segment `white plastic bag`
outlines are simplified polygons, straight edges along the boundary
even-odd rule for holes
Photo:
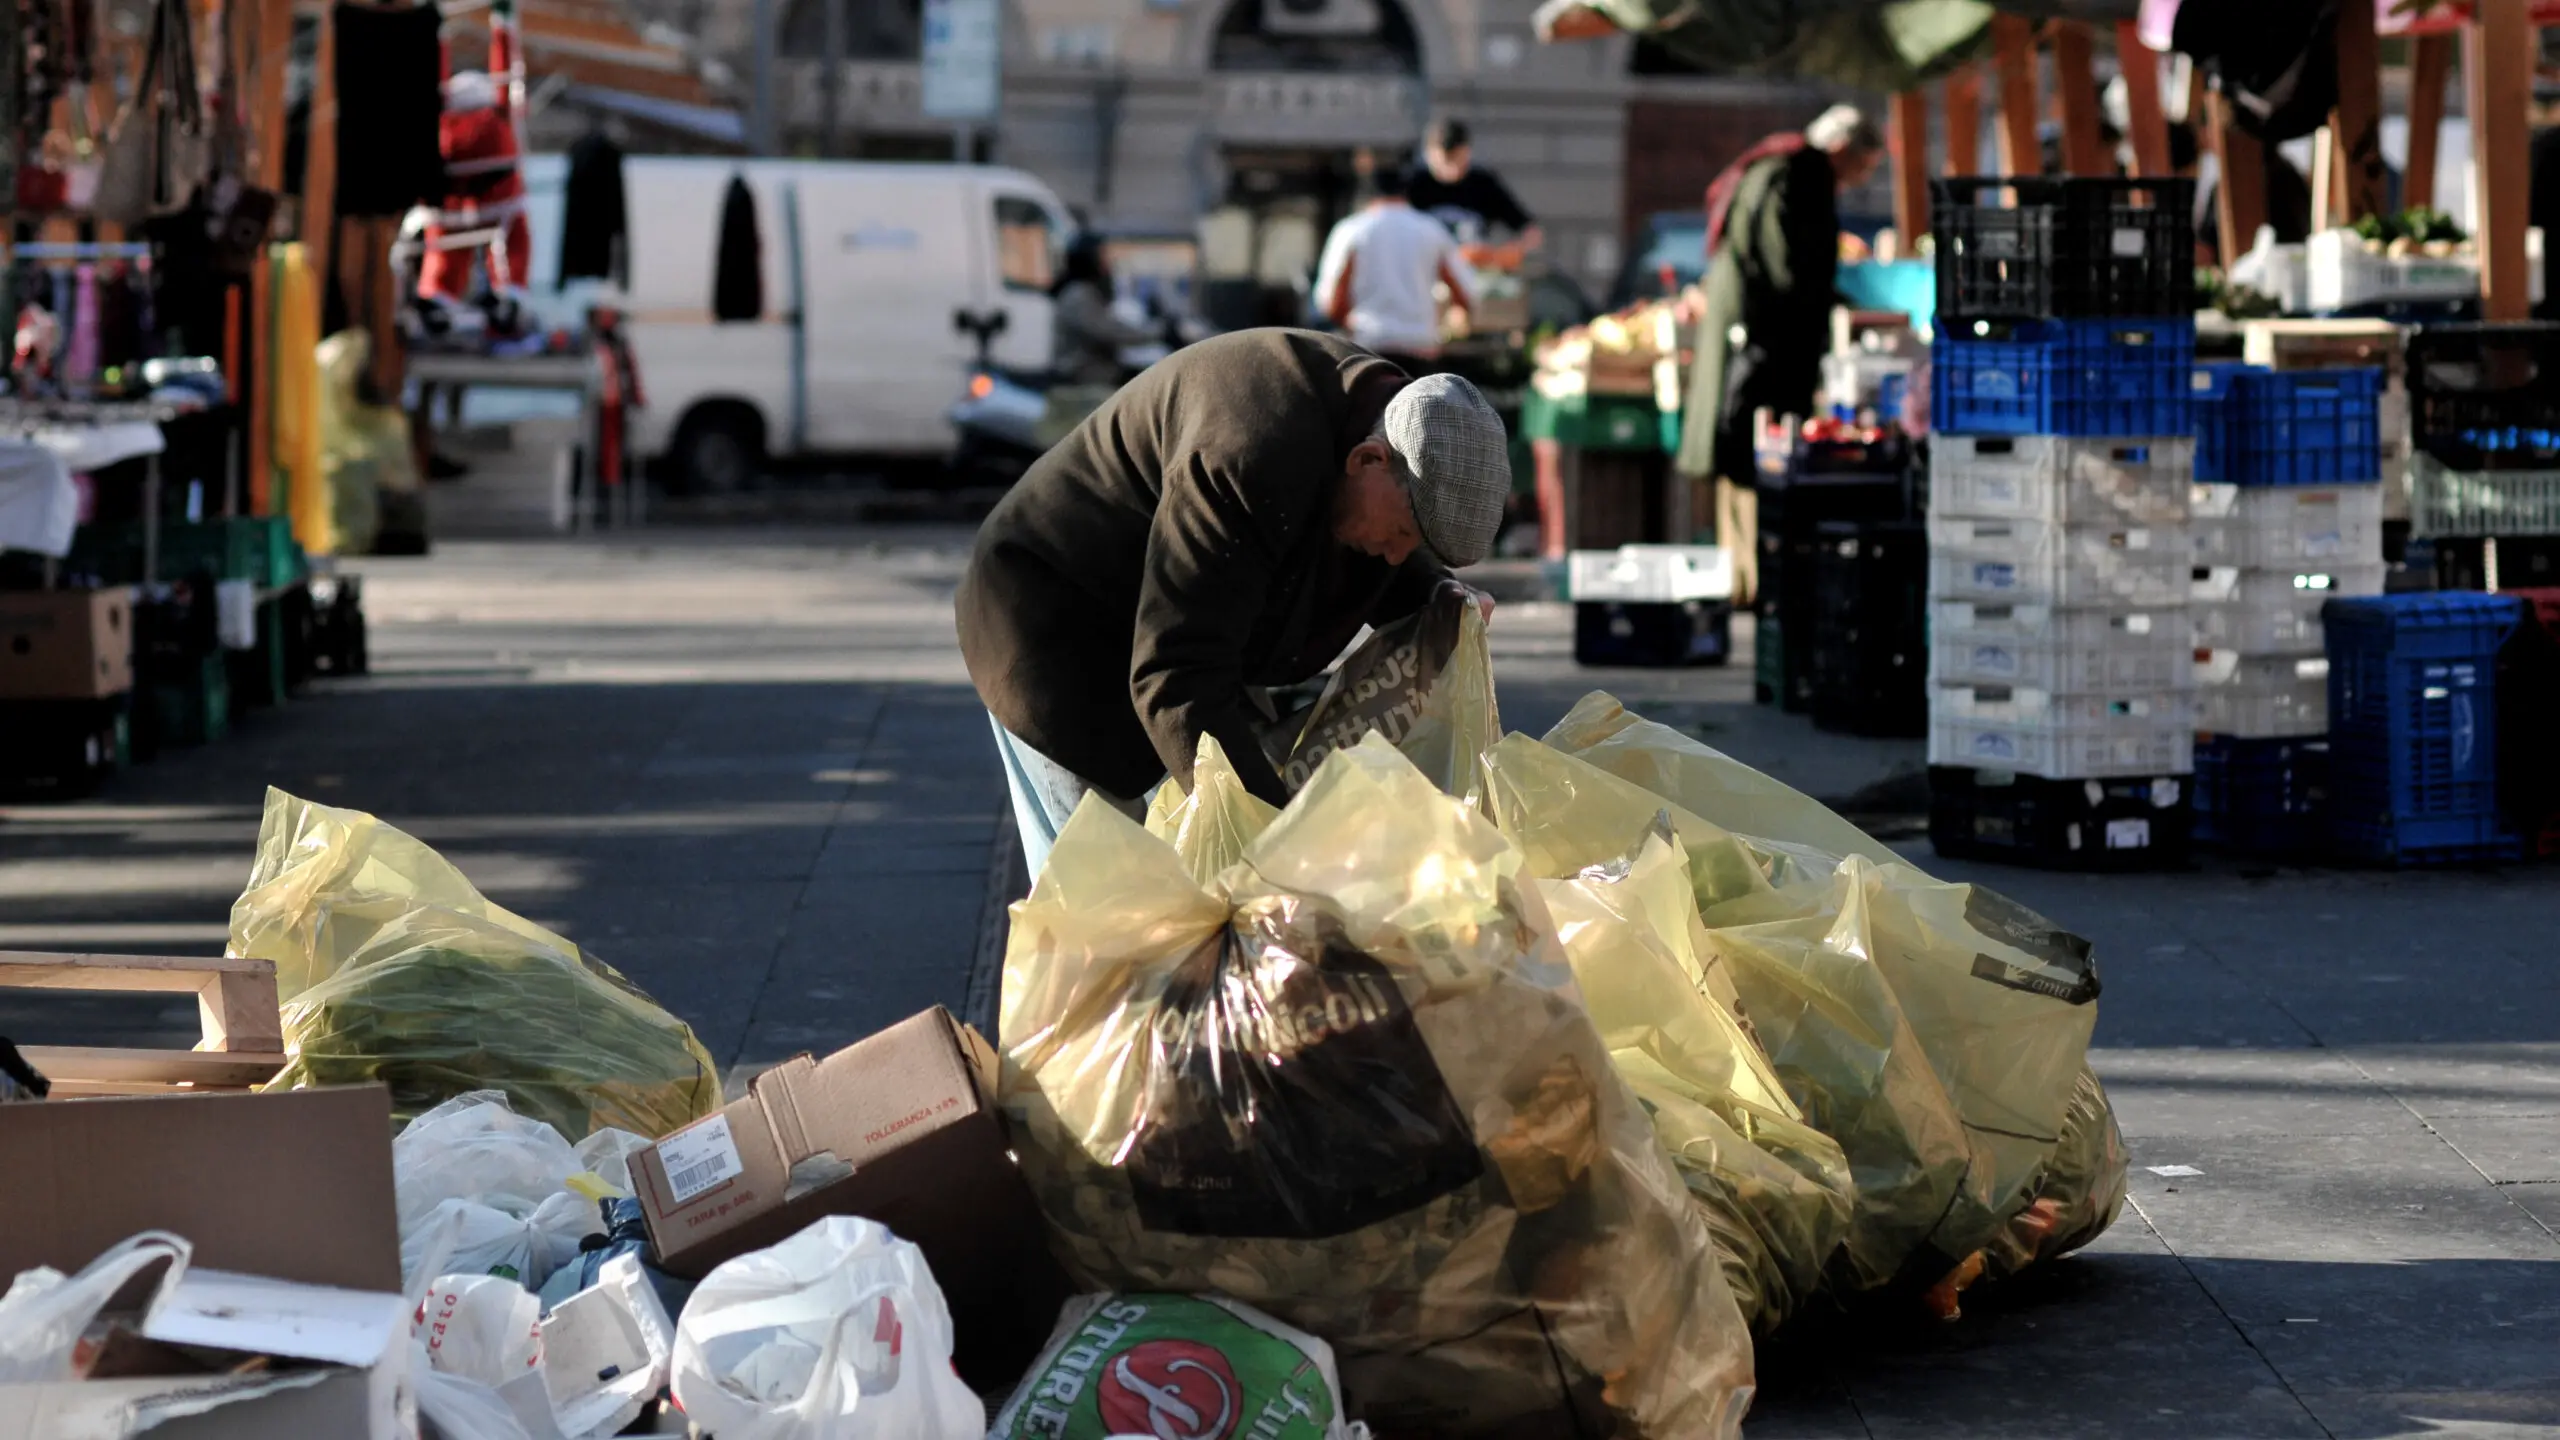
[[[985,1408],[950,1367],[954,1330],[943,1298],[920,1251],[874,1221],[838,1216],[821,1220],[786,1241],[721,1264],[697,1287],[678,1324],[673,1359],[673,1394],[693,1423],[722,1440],[975,1440],[985,1432]]]
[[[500,1091],[477,1091],[438,1105],[406,1126],[393,1143],[404,1280],[449,1273],[503,1275],[532,1290],[578,1251],[584,1238],[604,1230],[595,1199],[571,1187],[575,1181],[597,1189],[600,1180],[578,1181],[590,1171],[587,1161],[549,1123],[516,1114]],[[422,1271],[419,1263],[433,1227],[450,1211],[461,1214],[442,1268]],[[617,1163],[630,1149],[614,1139],[625,1132],[599,1131],[595,1155],[598,1163]]]
[[[543,1359],[540,1303],[535,1296],[513,1280],[489,1274],[447,1274],[430,1286],[418,1321],[431,1368],[493,1387],[541,1369]]]
[[[625,1130],[607,1127],[595,1131],[576,1144],[575,1154],[581,1168],[595,1175],[615,1191],[628,1196],[635,1190],[629,1171],[629,1157],[638,1151],[654,1147],[655,1141]]]
[[[119,1291],[155,1266],[165,1266],[154,1292],[163,1292],[185,1273],[192,1251],[190,1241],[166,1232],[144,1230],[100,1254],[74,1276],[42,1266],[20,1273],[0,1300],[0,1383],[39,1383],[75,1380],[75,1354],[83,1332]]]

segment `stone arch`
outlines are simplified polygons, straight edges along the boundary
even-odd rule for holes
[[[1373,0],[1394,26],[1398,22],[1412,38],[1415,69],[1409,72],[1423,78],[1457,75],[1461,69],[1453,34],[1437,0]],[[1232,31],[1232,21],[1257,12],[1264,0],[1225,0],[1221,3],[1196,5],[1185,19],[1176,52],[1176,63],[1184,70],[1201,74],[1234,65],[1220,66],[1220,37]]]

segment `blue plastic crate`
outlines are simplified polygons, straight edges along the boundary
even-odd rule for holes
[[[2257,739],[2208,735],[2197,740],[2194,751],[2195,838],[2239,852],[2273,856],[2301,855],[2324,848],[2330,778],[2329,748],[2326,739]]]
[[[1931,384],[1933,429],[1948,433],[2160,436],[2190,434],[2194,322],[2182,319],[2060,319],[2008,324],[1977,320],[1935,341]]]
[[[2196,366],[2190,378],[2197,446],[2197,481],[2264,486],[2322,485],[2371,481],[2380,478],[2379,413],[2382,373],[2374,369],[2334,369],[2277,372],[2263,367],[2219,362]]]
[[[2522,603],[2515,596],[2437,591],[2333,600],[2324,607],[2330,690],[2332,837],[2342,855],[2385,863],[2420,864],[2514,857],[2519,843],[2499,817],[2496,789],[2495,666],[2498,648],[2521,621]]]

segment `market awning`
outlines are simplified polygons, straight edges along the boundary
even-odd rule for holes
[[[572,83],[563,94],[567,102],[637,120],[717,144],[744,148],[748,142],[745,123],[735,111],[710,105],[690,104],[598,86]]]

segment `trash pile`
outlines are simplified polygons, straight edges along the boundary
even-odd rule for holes
[[[1932,879],[1802,794],[1596,694],[1542,739],[1500,733],[1480,615],[1456,592],[1371,638],[1265,748],[1300,788],[1278,811],[1248,794],[1214,741],[1203,742],[1190,792],[1164,787],[1141,826],[1103,804],[1078,810],[1010,930],[997,1048],[937,1007],[826,1057],[795,1056],[725,1095],[692,1033],[600,961],[482,897],[434,851],[372,817],[273,794],[231,950],[276,962],[289,1065],[264,1092],[49,1101],[21,1086],[0,1107],[0,1152],[54,1157],[61,1183],[0,1191],[0,1436],[130,1435],[182,1414],[212,1433],[548,1440],[653,1432],[748,1440],[1117,1440],[1126,1437],[1732,1437],[1752,1400],[1755,1339],[1807,1308],[1870,1296],[1951,1318],[1966,1288],[2087,1244],[2121,1207],[2127,1155],[2086,1053],[2100,984],[2088,943],[1987,890]]]

